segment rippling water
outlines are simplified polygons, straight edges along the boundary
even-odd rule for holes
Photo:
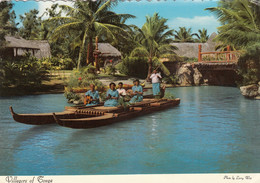
[[[204,87],[186,87],[166,89],[177,97],[181,98],[180,106],[127,121],[100,128],[79,130],[66,128],[55,125],[33,126],[17,123],[12,120],[8,108],[11,104],[17,113],[32,113],[62,111],[67,103],[62,94],[39,95],[18,97],[0,98],[0,175],[53,175],[113,174],[188,173],[239,173],[244,172],[253,173],[260,172],[260,101],[244,99],[237,88],[206,86]]]

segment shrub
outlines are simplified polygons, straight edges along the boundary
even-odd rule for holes
[[[105,73],[109,75],[115,75],[116,70],[115,66],[111,65],[109,65],[105,67]]]
[[[239,68],[238,73],[242,78],[242,80],[238,82],[238,85],[243,85],[254,84],[260,81],[260,56],[259,58],[260,52],[260,44],[257,44],[253,45],[247,49],[246,53],[243,54],[239,59],[238,64]]]
[[[79,94],[75,93],[74,91],[78,89],[83,91],[80,92],[83,92],[89,89],[90,84],[94,84],[96,87],[96,88],[100,93],[101,94],[106,91],[105,90],[106,88],[105,87],[101,81],[97,79],[96,70],[95,72],[95,67],[90,64],[90,65],[87,66],[82,68],[79,70],[74,69],[67,81],[65,83],[66,87],[67,87],[65,91],[65,96],[68,100],[72,99],[77,100],[80,98]]]
[[[39,62],[35,57],[31,57],[28,53],[24,56],[6,60],[0,59],[1,69],[1,74],[0,81],[2,88],[15,87],[19,88],[20,87],[28,87],[28,89],[35,87],[39,87],[44,79],[47,79],[47,72],[45,69]]]
[[[116,65],[116,67],[119,71],[121,73],[130,76],[142,78],[146,78],[148,70],[147,58],[143,57],[125,57],[120,63]]]
[[[180,62],[184,61],[184,57],[181,57],[175,54],[164,54],[160,56],[160,59],[165,58],[170,60],[168,61],[180,61]]]
[[[76,64],[72,59],[68,58],[63,58],[62,56],[60,57],[51,57],[43,58],[39,60],[42,65],[45,69],[52,70],[72,70],[76,65]]]

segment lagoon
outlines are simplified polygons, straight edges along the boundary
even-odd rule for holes
[[[11,104],[17,113],[26,113],[55,112],[62,111],[67,104],[65,97],[61,94],[34,95],[10,97],[0,97],[0,175],[74,175],[105,174],[147,174],[190,173],[256,173],[260,171],[260,101],[247,99],[242,96],[237,88],[214,86],[203,86],[199,87],[189,87],[169,88],[165,91],[172,93],[177,97],[181,98],[180,106],[126,121],[108,126],[91,129],[71,129],[62,127],[55,124],[42,126],[32,126],[14,122],[8,108]]]

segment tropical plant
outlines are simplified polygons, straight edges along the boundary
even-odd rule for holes
[[[193,36],[197,34],[192,33],[192,29],[190,28],[187,29],[186,27],[179,27],[179,29],[177,32],[175,29],[174,38],[175,36],[174,42],[194,42],[194,40]]]
[[[106,37],[110,37],[117,41],[117,33],[125,33],[124,27],[125,28],[128,26],[122,23],[122,19],[134,18],[134,16],[127,14],[117,14],[109,10],[117,3],[110,0],[106,1],[99,0],[95,1],[75,1],[73,7],[65,5],[60,6],[67,15],[63,17],[55,17],[48,19],[51,21],[63,20],[65,22],[56,28],[52,36],[53,39],[62,37],[66,38],[71,36],[71,35],[75,36],[73,42],[74,48],[80,47],[77,66],[78,70],[82,60],[86,55],[87,64],[93,63],[93,40],[95,36]],[[87,46],[87,55],[84,54]],[[74,32],[77,32],[77,34],[70,34]]]
[[[1,71],[2,75],[0,82],[1,87],[4,88],[12,87],[15,88],[27,87],[32,88],[41,86],[42,81],[47,79],[47,73],[45,69],[41,65],[35,57],[31,57],[28,53],[27,55],[21,57],[17,57],[14,61],[14,59],[6,60],[0,60]]]
[[[0,47],[2,47],[4,45],[5,41],[5,35],[10,34],[14,34],[17,30],[15,21],[16,15],[15,17],[15,12],[10,10],[13,8],[13,4],[7,1],[1,1],[0,4]]]
[[[248,84],[255,83],[260,80],[260,66],[259,56],[260,44],[260,5],[254,1],[242,0],[227,1],[221,0],[219,3],[218,7],[207,8],[206,10],[208,10],[216,14],[218,18],[222,25],[218,29],[219,33],[215,40],[219,42],[223,45],[230,45],[234,49],[245,50],[245,52],[239,60],[239,73],[242,77],[242,84]]]
[[[147,61],[149,60],[145,57],[126,57],[121,60],[123,61],[116,65],[117,70],[121,73],[129,76],[141,78],[146,78],[147,76],[148,66]]]
[[[207,8],[206,10],[208,10],[216,14],[219,20],[222,25],[218,29],[219,33],[215,39],[216,40],[225,44],[233,46],[239,49],[243,49],[256,43],[260,42],[260,6],[251,2],[247,0],[240,0],[228,1],[220,0],[218,7]]]
[[[139,37],[139,42],[137,47],[131,52],[131,56],[138,56],[147,57],[148,59],[148,71],[147,80],[149,80],[149,77],[152,72],[153,64],[153,58],[155,57],[159,57],[161,54],[172,53],[177,49],[176,47],[170,44],[174,40],[170,37],[173,36],[173,30],[169,30],[169,28],[167,24],[166,26],[167,19],[163,18],[158,15],[158,13],[156,13],[152,16],[146,16],[146,21],[144,25],[143,25],[141,29],[138,29],[139,33],[137,37]],[[164,64],[160,65],[161,66]]]
[[[38,16],[39,12],[38,10],[34,9],[33,9],[23,15],[20,15],[20,19],[22,23],[23,26],[19,29],[19,35],[24,38],[27,39],[40,39],[40,34],[39,34],[41,31],[41,24],[42,22],[41,17]]]
[[[200,29],[199,28],[198,33],[193,34],[198,38],[194,40],[197,42],[202,43],[206,43],[208,41],[209,37],[209,35],[207,33],[207,29],[203,28],[202,30]]]

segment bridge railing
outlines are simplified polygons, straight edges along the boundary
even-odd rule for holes
[[[237,62],[240,56],[240,51],[230,51],[230,46],[227,46],[227,51],[223,51],[207,52],[202,52],[202,47],[203,46],[199,45],[198,60],[198,62],[213,62],[217,63],[222,62]]]

